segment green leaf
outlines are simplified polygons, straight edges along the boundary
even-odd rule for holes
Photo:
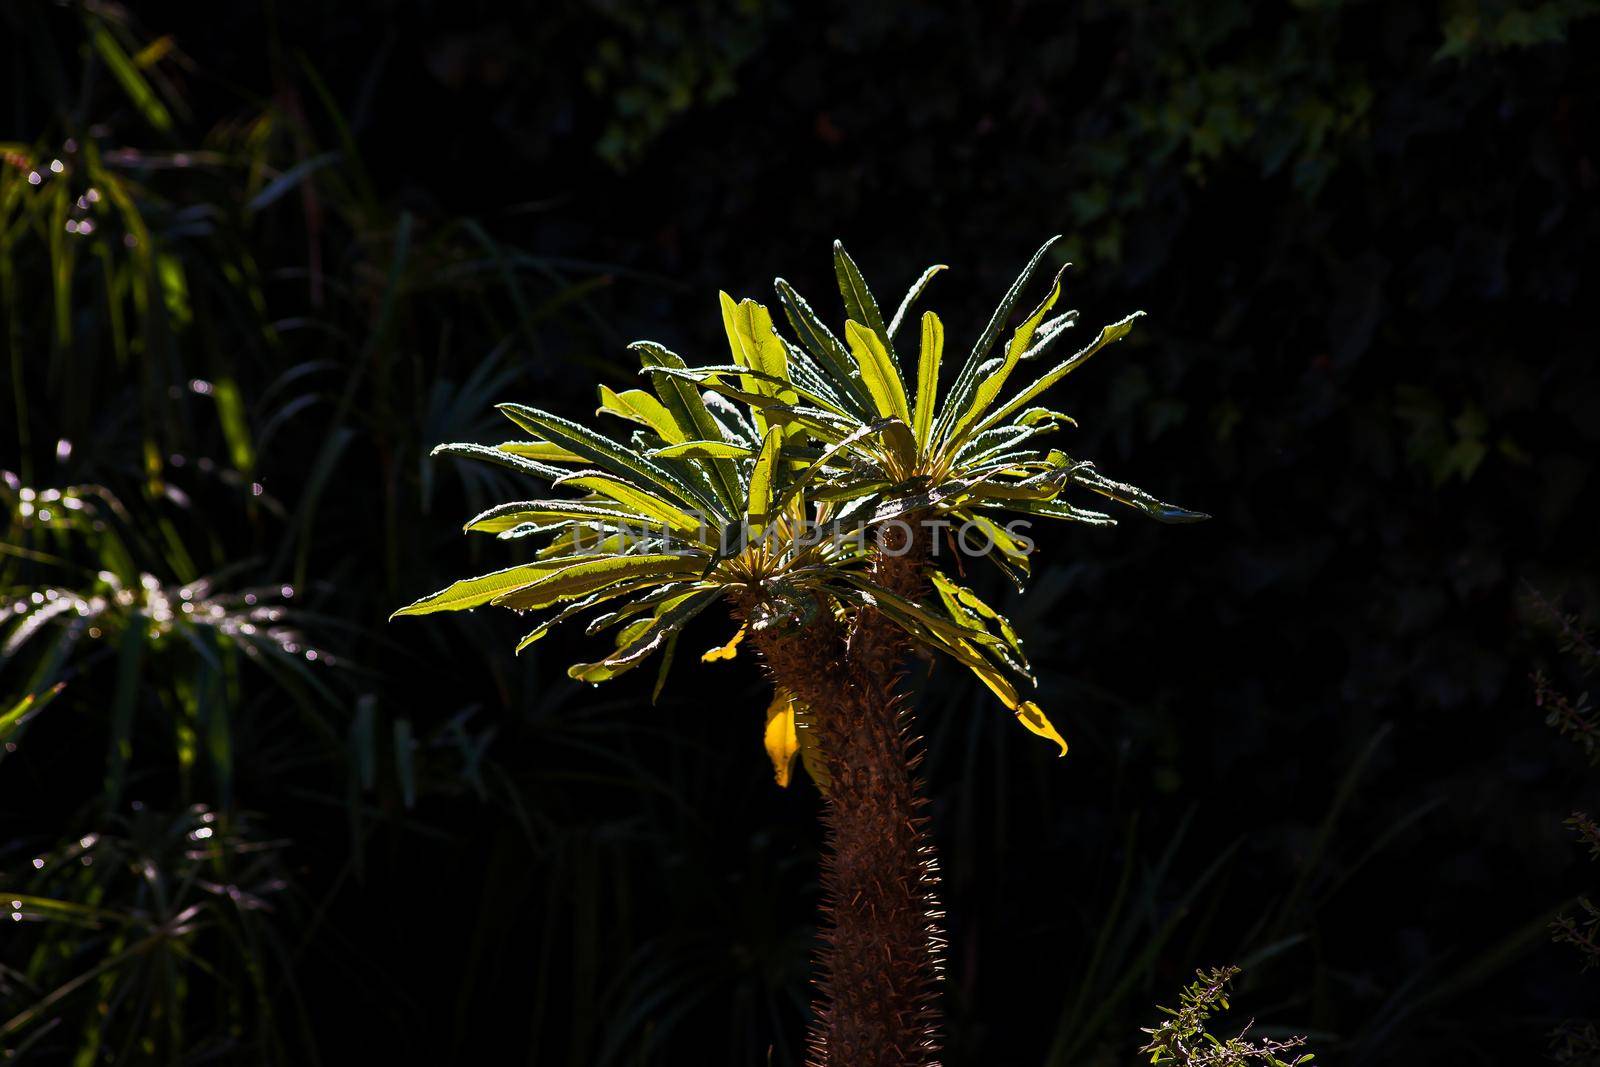
[[[654,706],[659,700],[675,657],[677,646],[683,630],[679,628],[668,635],[662,657],[656,680],[651,692],[651,702]]]
[[[887,352],[892,366],[898,367],[893,355],[889,332],[886,327],[878,304],[853,260],[845,250],[842,242],[835,240],[834,245],[834,260],[836,277],[844,304],[847,318],[863,325],[877,335]]]
[[[759,409],[769,422],[800,425],[821,441],[834,442],[845,436],[853,420],[821,409],[793,407],[769,396],[751,393],[710,377],[702,381],[707,390],[753,409]],[[649,368],[650,372],[659,377],[695,376],[696,371],[665,368]]]
[[[1024,669],[1028,669],[1028,663],[1019,638],[1009,620],[978,597],[974,591],[955,582],[941,572],[934,570],[929,573],[933,583],[953,615],[969,612],[978,618],[995,624],[1001,635]]]
[[[589,596],[568,604],[546,619],[519,640],[515,650],[518,654],[547,635],[556,626],[603,604],[645,589],[654,588],[655,592],[672,586],[660,587],[652,577],[638,581],[621,583],[607,587]],[[590,623],[590,632],[594,632],[596,623],[600,620]],[[653,593],[640,598],[641,602],[648,599]],[[640,610],[649,610],[647,605]]]
[[[936,275],[947,268],[945,265],[936,265],[928,267],[918,280],[907,292],[888,327],[888,335],[891,341],[898,332],[908,314],[927,286]]]
[[[495,450],[543,463],[584,463],[589,461],[584,458],[562,447],[546,441],[508,441],[494,446]]]
[[[892,419],[882,419],[859,428],[832,444],[790,484],[778,509],[780,511],[788,507],[790,501],[830,465],[839,454],[853,447],[862,441],[875,435],[892,423]],[[875,480],[870,484],[882,484]]]
[[[4,742],[24,726],[56,697],[64,687],[65,683],[57,683],[50,688],[40,693],[28,694],[6,711],[0,714],[0,742]]]
[[[619,635],[617,649],[613,654],[595,663],[573,665],[568,672],[571,678],[592,683],[609,680],[635,667],[679,632],[687,623],[713,603],[719,595],[716,590],[702,591],[696,590],[664,603],[655,616],[625,630]]]
[[[1059,498],[1045,501],[1027,500],[1007,500],[1002,503],[1007,509],[1025,514],[1076,522],[1098,526],[1116,526],[1116,520],[1104,513],[1079,508]]]
[[[741,379],[741,391],[747,395],[766,398],[771,402],[756,408],[758,414],[773,404],[791,405],[803,400],[821,409],[853,421],[855,417],[849,410],[841,406],[836,398],[803,387],[787,379],[735,364],[731,365],[692,367],[683,369],[663,368],[650,370],[652,374],[679,377],[710,386],[715,379],[734,375]]]
[[[596,414],[610,413],[650,428],[667,443],[686,441],[687,435],[660,400],[643,390],[629,390],[619,393],[602,384],[599,388],[601,405]]]
[[[947,647],[969,647],[973,644],[990,647],[1000,646],[1001,640],[980,627],[964,625],[959,621],[939,616],[926,607],[906,599],[861,575],[854,572],[844,572],[842,578],[866,594],[870,604],[898,619],[908,619],[914,621],[920,629],[937,637]]]
[[[609,585],[633,579],[655,578],[662,581],[701,572],[704,567],[703,557],[671,553],[599,557],[568,564],[532,584],[512,590],[495,598],[493,604],[522,610],[544,608],[559,602],[584,597]]]
[[[571,487],[589,490],[607,497],[642,515],[655,519],[680,532],[693,533],[702,530],[707,524],[706,518],[693,515],[677,507],[668,501],[627,481],[595,472],[576,472],[566,476],[556,483],[560,487]]]
[[[847,573],[844,577],[862,591],[864,604],[877,609],[923,643],[954,658],[975,674],[1030,731],[1057,742],[1064,756],[1068,747],[1035,702],[1023,700],[1014,684],[999,666],[985,658],[973,644],[990,645],[998,642],[993,636],[973,630],[937,616],[918,605],[906,600],[859,576]]]
[[[504,593],[531,585],[566,565],[568,561],[553,561],[530,564],[520,564],[474,578],[459,580],[447,587],[394,612],[390,618],[469,609],[488,603]]]
[[[708,441],[696,440],[683,442],[652,450],[649,454],[654,458],[737,459],[752,456],[752,449],[747,446],[723,441]]]
[[[783,438],[783,431],[776,427],[768,431],[751,474],[749,493],[748,516],[754,534],[758,535],[770,520],[774,493],[774,486]]]
[[[519,404],[502,403],[496,407],[513,421],[531,432],[542,433],[549,439],[613,472],[649,483],[682,501],[710,512],[717,511],[712,502],[667,469],[617,442],[578,424],[535,408]]]
[[[909,426],[911,421],[903,382],[897,369],[890,359],[878,334],[851,319],[846,325],[846,337],[861,374],[862,380],[869,392],[879,415],[898,418]]]
[[[104,24],[95,18],[91,24],[90,35],[93,46],[121,86],[129,99],[153,128],[163,133],[173,129],[173,121],[170,113],[154,90]]]
[[[1072,481],[1117,502],[1140,510],[1160,522],[1172,524],[1184,524],[1205,521],[1211,517],[1207,514],[1188,510],[1162,502],[1143,490],[1131,485],[1112,480],[1092,471],[1074,475]]]
[[[502,533],[528,523],[546,523],[565,520],[593,523],[602,526],[630,525],[645,528],[656,528],[667,524],[649,516],[621,508],[577,500],[552,499],[506,502],[486,510],[465,524],[463,532]]]
[[[860,380],[852,359],[844,346],[822,321],[809,304],[784,279],[778,278],[775,283],[784,312],[803,347],[831,371],[836,383],[849,392],[850,397],[863,413],[870,408],[871,399]]]
[[[964,411],[977,387],[978,373],[1008,320],[1021,293],[1031,281],[1048,252],[1061,237],[1055,236],[1046,241],[1035,254],[1002,298],[985,329],[960,370],[949,394],[936,426],[934,437],[942,438]]]
[[[711,414],[699,392],[694,386],[674,376],[666,374],[651,374],[653,388],[676,422],[697,440],[724,441],[726,437],[721,426]],[[739,513],[743,499],[742,485],[736,465],[729,459],[713,459],[710,480],[716,497],[722,506],[724,518],[730,518]],[[653,342],[641,341],[628,346],[640,356],[643,372],[660,369],[674,371],[686,370],[687,366],[680,356]]]
[[[988,416],[979,427],[980,431],[996,424],[1014,412],[1030,403],[1104,347],[1121,339],[1131,331],[1133,322],[1145,313],[1138,311],[1113,324],[1103,327],[1094,342],[1052,369],[1000,408]]]
[[[769,381],[787,382],[787,349],[774,330],[771,315],[765,307],[749,298],[736,304],[726,292],[720,292],[719,297],[724,327],[735,363],[739,366],[766,374]]]
[[[567,472],[558,468],[500,447],[491,447],[469,443],[452,443],[435,446],[431,452],[431,456],[450,456],[488,462],[548,481],[555,481]]]
[[[975,391],[971,404],[957,416],[948,439],[952,446],[959,445],[964,431],[982,417],[996,399],[1008,378],[1030,345],[1039,325],[1060,297],[1065,266],[1056,275],[1052,288],[1045,298],[1015,331],[1007,346],[1004,358],[998,368],[982,379]]]
[[[936,313],[929,311],[923,314],[921,322],[921,341],[916,402],[914,414],[914,434],[919,450],[925,450],[929,444],[934,420],[939,376],[944,340],[944,329]]]

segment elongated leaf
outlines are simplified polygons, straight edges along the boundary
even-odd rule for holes
[[[1083,523],[1088,525],[1103,526],[1116,526],[1116,520],[1107,514],[1076,507],[1059,498],[1045,501],[1023,500],[1008,500],[1004,502],[1005,509],[1029,515]]]
[[[859,417],[864,414],[864,409],[856,402],[853,392],[835,379],[830,372],[825,370],[801,347],[782,339],[789,358],[788,373],[789,380],[800,396],[812,396],[824,399],[827,407],[848,413],[853,417]]]
[[[836,442],[846,435],[852,420],[818,408],[802,408],[790,406],[772,397],[751,393],[721,381],[714,377],[707,377],[702,383],[707,390],[753,409],[760,409],[768,422],[800,425],[821,441]],[[663,368],[648,368],[649,372],[659,377],[692,377],[697,372]]]
[[[1020,640],[1008,619],[986,603],[972,590],[955,582],[942,572],[934,570],[930,572],[931,580],[954,615],[959,611],[971,613],[981,619],[995,624],[1000,631],[1001,635],[1025,669],[1028,665]]]
[[[721,441],[705,441],[697,440],[684,442],[653,450],[650,455],[657,458],[691,458],[710,459],[714,458],[729,459],[748,458],[753,452],[748,446]]]
[[[956,659],[974,673],[1030,731],[1056,741],[1065,755],[1066,746],[1037,705],[1022,699],[1014,684],[997,665],[984,658],[967,638],[973,636],[972,632],[950,623],[870,583],[848,577],[863,590],[863,603],[880,611],[921,642]]]
[[[56,697],[64,687],[65,683],[57,683],[50,688],[40,693],[28,694],[9,709],[0,714],[0,742],[4,742],[20,731],[24,726]]]
[[[485,461],[552,482],[568,472],[561,469],[507,450],[469,443],[452,443],[435,446],[431,452],[431,456],[448,456]]]
[[[1059,745],[1058,757],[1064,757],[1068,751],[1068,744],[1035,702],[1025,701],[1015,711],[1016,717],[1026,729]]]
[[[607,497],[642,515],[655,519],[680,532],[691,533],[699,531],[709,523],[706,517],[693,515],[675,506],[671,502],[628,481],[595,472],[576,472],[565,477],[555,484],[561,487],[585,489]]]
[[[888,327],[888,334],[891,341],[898,332],[911,309],[934,277],[940,272],[948,268],[944,265],[936,265],[928,267],[907,292]]]
[[[460,580],[440,591],[423,598],[393,613],[390,618],[446,611],[464,610],[482,605],[507,592],[531,585],[567,565],[567,561],[550,561],[530,564],[520,564],[474,578]]]
[[[756,409],[758,413],[775,404],[793,405],[802,400],[847,420],[853,420],[854,416],[830,395],[822,392],[814,392],[789,380],[737,365],[696,367],[683,369],[661,368],[651,370],[652,374],[680,377],[709,386],[716,379],[736,376],[741,379],[741,391],[748,395],[768,398],[770,402]]]
[[[497,405],[498,410],[529,431],[543,434],[551,440],[615,473],[640,480],[666,492],[683,502],[710,512],[716,510],[712,502],[663,466],[581,425],[532,407],[508,403]]]
[[[543,463],[582,463],[589,462],[584,457],[553,443],[545,441],[507,441],[495,446],[495,450]]]
[[[725,291],[719,294],[724,327],[735,364],[765,374],[768,381],[787,382],[788,353],[782,341],[775,332],[770,312],[762,305],[750,299],[735,303]]]
[[[669,374],[650,374],[652,386],[677,423],[684,428],[686,435],[694,439],[710,441],[727,440],[722,427],[711,414],[698,390],[687,382]],[[744,496],[737,466],[729,459],[712,459],[709,480],[726,519],[740,513]],[[641,341],[629,346],[639,355],[643,365],[641,374],[654,370],[685,371],[687,366],[680,356],[653,342]]]
[[[896,417],[908,426],[911,422],[904,385],[897,368],[891,361],[878,334],[852,320],[846,323],[846,334],[852,355],[856,360],[863,382],[871,395],[878,415]]]
[[[1131,331],[1133,322],[1145,313],[1138,311],[1113,324],[1103,327],[1095,341],[1039,378],[1015,397],[990,414],[979,426],[980,430],[989,428],[1030,403],[1104,347],[1121,339]]]
[[[836,278],[844,304],[847,318],[863,325],[878,337],[881,342],[891,366],[899,373],[898,361],[894,354],[892,340],[883,318],[880,308],[853,259],[849,255],[837,239],[834,243],[834,261]]]
[[[574,679],[595,683],[611,679],[635,667],[674,636],[691,620],[718,598],[717,590],[691,592],[667,602],[655,616],[623,631],[618,640],[618,647],[613,654],[595,663],[573,665],[568,672]]]
[[[681,581],[674,581],[664,584],[656,584],[646,592],[633,596],[617,608],[593,618],[585,628],[585,633],[592,636],[642,614],[653,614],[666,601],[673,600],[688,592],[709,588],[718,588],[715,584]],[[643,583],[635,588],[644,588]]]
[[[765,713],[764,746],[772,764],[777,785],[781,788],[787,788],[791,780],[793,764],[800,752],[800,743],[797,731],[794,698],[785,690],[780,688],[775,691],[773,700]]]
[[[774,489],[783,437],[781,428],[769,430],[751,474],[749,491],[748,520],[753,528],[753,533],[759,535],[771,518]]]
[[[837,456],[861,442],[876,435],[894,420],[882,419],[860,428],[833,443],[788,486],[778,510],[785,510],[805,487],[819,476]]]
[[[1064,335],[1065,331],[1075,325],[1079,313],[1075,310],[1068,310],[1040,325],[1033,342],[1020,358],[1025,362],[1039,358],[1059,338]]]
[[[521,587],[499,596],[492,601],[495,605],[521,609],[536,609],[589,595],[608,585],[635,579],[656,578],[665,581],[679,575],[698,574],[704,567],[703,559],[674,553],[657,553],[596,558],[568,564],[530,585]]]
[[[90,22],[91,43],[131,101],[150,125],[158,131],[165,132],[173,128],[172,116],[165,105],[135,64],[115,39],[105,24],[97,18]]]
[[[600,388],[601,405],[596,413],[610,413],[648,427],[669,444],[688,440],[685,428],[681,428],[664,404],[656,397],[642,390],[629,390],[618,393],[603,385]]]
[[[935,437],[942,439],[965,409],[976,389],[979,371],[1010,317],[1016,302],[1037,271],[1049,251],[1061,237],[1055,236],[1046,241],[1035,254],[1002,298],[985,329],[958,374],[936,424]]]
[[[980,627],[968,627],[955,620],[940,616],[928,608],[899,596],[860,574],[847,571],[840,576],[867,595],[869,603],[899,619],[912,619],[921,630],[934,634],[949,646],[968,646],[975,645],[993,648],[1001,645],[1001,640]]]
[[[961,523],[971,523],[984,532],[996,550],[986,553],[985,558],[1000,570],[1019,592],[1024,589],[1024,580],[1031,568],[1030,554],[1034,543],[1020,531],[1013,533],[1009,526],[1003,527],[986,516],[970,510],[951,511],[952,520]]]
[[[1001,365],[981,379],[976,389],[970,406],[955,418],[949,437],[952,446],[959,444],[965,430],[975,424],[995,401],[1011,373],[1029,347],[1040,324],[1059,298],[1065,267],[1056,274],[1051,290],[1044,299],[1016,330],[1008,343]]]
[[[683,630],[680,628],[670,633],[667,637],[655,683],[652,689],[651,698],[652,707],[658,702],[675,658],[677,646]]]
[[[1073,475],[1072,481],[1108,498],[1137,509],[1163,523],[1176,524],[1194,523],[1210,519],[1209,515],[1166,504],[1143,490],[1131,485],[1111,480],[1094,471]]]
[[[857,414],[863,414],[870,409],[871,399],[859,377],[853,361],[845,347],[823,322],[809,304],[784,279],[778,278],[775,283],[784,312],[803,347],[831,372],[838,384],[849,392],[852,399],[859,409]]]
[[[925,450],[929,443],[934,422],[939,375],[944,341],[944,329],[936,313],[929,311],[923,314],[921,322],[921,341],[918,374],[918,382],[913,427],[918,450]]]
[[[741,626],[725,644],[709,650],[702,654],[701,661],[706,663],[733,660],[736,656],[738,647],[746,635],[746,628]]]
[[[665,523],[648,515],[626,509],[577,500],[550,499],[506,502],[489,509],[470,520],[464,527],[464,532],[501,533],[528,523],[547,523],[565,520],[593,523],[600,526],[620,527],[624,529],[665,527]]]

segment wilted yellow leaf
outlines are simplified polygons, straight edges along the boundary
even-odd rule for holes
[[[712,662],[730,660],[737,656],[737,647],[745,636],[745,628],[741,627],[726,644],[706,651],[701,658],[703,662]]]
[[[1060,746],[1060,756],[1065,756],[1069,746],[1035,702],[1027,701],[1016,707],[1016,715],[1024,727],[1035,734],[1055,742]]]
[[[773,765],[777,784],[786,788],[790,783],[794,761],[800,750],[799,740],[796,729],[793,697],[780,688],[767,711],[765,733],[765,747]]]

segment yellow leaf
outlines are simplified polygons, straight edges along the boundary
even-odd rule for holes
[[[1066,755],[1069,746],[1035,702],[1029,701],[1021,704],[1016,708],[1016,714],[1018,719],[1026,729],[1035,734],[1057,743],[1060,748],[1060,756]]]
[[[702,662],[712,662],[730,660],[737,656],[737,647],[745,636],[745,628],[741,627],[726,644],[709,650],[702,655]]]
[[[793,699],[786,691],[779,689],[767,711],[764,737],[767,753],[772,762],[777,783],[781,787],[787,787],[790,783],[794,761],[800,750],[800,744],[796,729],[794,703]]]
[[[508,441],[495,446],[498,451],[538,461],[550,463],[588,463],[589,461],[565,448],[550,442],[549,441]]]
[[[753,467],[748,490],[748,520],[752,527],[752,535],[757,537],[770,519],[777,463],[781,450],[783,432],[781,428],[775,427],[768,430],[756,462]]]
[[[862,380],[874,402],[879,415],[886,417],[892,416],[909,426],[911,421],[904,384],[878,334],[849,319],[846,324],[846,338],[862,376]]]
[[[962,441],[964,431],[975,423],[990,407],[997,398],[1007,379],[1032,341],[1038,327],[1059,298],[1065,269],[1057,273],[1052,289],[1045,299],[1017,329],[1007,346],[1005,355],[999,367],[980,383],[968,409],[959,416],[950,434],[951,443]]]
[[[599,392],[601,403],[595,414],[609,413],[650,428],[668,444],[679,443],[688,439],[686,433],[677,423],[670,412],[660,400],[643,390],[635,389],[618,393],[606,386],[600,385]]]
[[[770,313],[764,306],[750,299],[735,303],[725,291],[719,294],[723,321],[733,359],[737,365],[781,379],[787,379],[787,350],[775,331]],[[759,396],[772,396],[787,404],[797,401],[797,395],[774,382],[742,374],[741,386],[744,391]],[[764,433],[766,429],[766,418],[760,410],[751,413],[757,427]]]
[[[925,449],[929,441],[934,420],[936,398],[944,335],[942,324],[936,314],[930,311],[923,313],[916,404],[914,415],[914,432],[919,449]]]

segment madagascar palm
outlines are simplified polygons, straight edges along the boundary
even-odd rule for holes
[[[601,390],[601,410],[639,424],[626,444],[537,409],[507,404],[500,409],[535,439],[496,446],[445,445],[440,452],[498,462],[578,494],[503,504],[473,519],[466,528],[542,544],[533,561],[455,584],[396,613],[415,614],[488,605],[552,611],[517,646],[522,649],[564,619],[608,605],[590,629],[623,623],[612,654],[569,670],[574,678],[598,683],[635,666],[659,648],[670,652],[683,625],[720,598],[728,602],[742,629],[707,659],[726,657],[748,633],[776,686],[766,743],[782,784],[797,753],[827,797],[819,990],[810,1045],[815,1064],[900,1065],[933,1063],[938,1049],[937,985],[941,968],[935,869],[915,768],[920,759],[897,684],[907,652],[918,647],[947,654],[974,672],[1031,731],[1067,746],[1041,710],[1017,689],[1032,676],[1012,626],[974,593],[932,566],[937,524],[961,522],[985,534],[982,551],[1014,577],[1026,571],[1030,544],[994,519],[999,511],[1104,524],[1112,519],[1061,500],[1065,488],[1076,484],[1175,522],[1204,517],[1169,507],[1062,454],[1025,445],[1071,419],[1030,403],[1100,348],[1127,333],[1132,317],[1102,330],[1095,342],[1004,403],[996,403],[1010,373],[1071,325],[1071,313],[1047,320],[1062,283],[1014,331],[1001,357],[989,358],[1017,300],[1049,250],[1047,243],[1009,291],[940,405],[937,392],[944,333],[936,315],[924,314],[916,387],[908,391],[892,338],[937,267],[925,273],[887,325],[852,260],[836,245],[835,260],[847,314],[844,345],[781,279],[778,292],[801,345],[784,341],[761,304],[720,299],[733,363],[692,369],[655,343],[635,344],[656,392]]]

